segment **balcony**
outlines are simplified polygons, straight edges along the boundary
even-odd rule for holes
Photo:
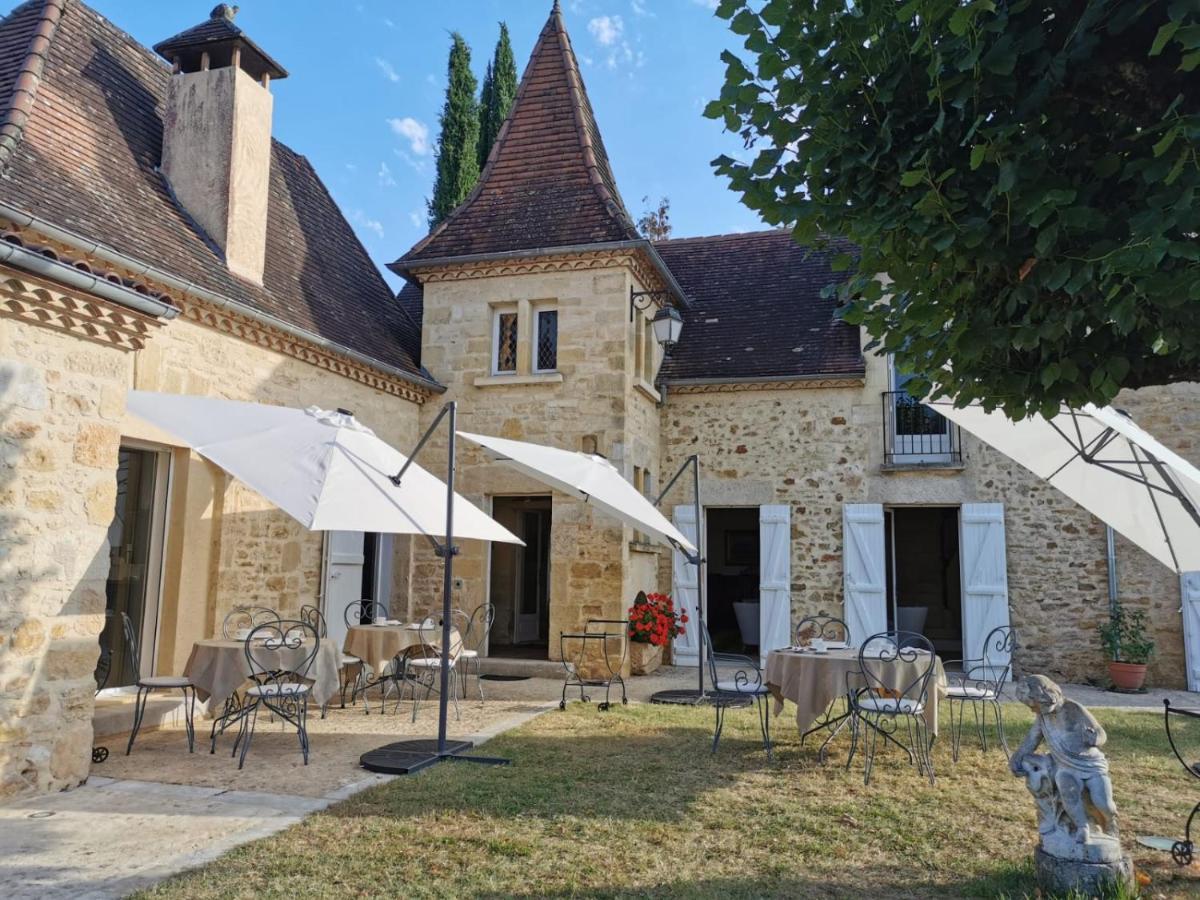
[[[904,391],[889,391],[882,394],[884,433],[884,469],[941,468],[962,468],[961,435],[957,426]]]

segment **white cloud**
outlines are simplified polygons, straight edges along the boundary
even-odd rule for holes
[[[395,187],[397,183],[391,170],[386,161],[382,161],[377,175],[379,183],[381,187]]]
[[[400,75],[388,61],[376,56],[374,62],[386,79],[394,83],[398,83],[401,79]]]
[[[409,216],[410,221],[414,227],[423,228],[427,221],[424,209],[410,211]]]
[[[394,151],[395,155],[416,172],[423,175],[428,171],[428,164],[431,160],[428,156],[420,158],[414,157],[402,149],[396,148]]]
[[[693,0],[694,3],[707,9],[715,11],[718,6],[718,0]]]
[[[620,15],[611,16],[605,15],[591,19],[587,26],[588,30],[599,44],[607,47],[616,44],[621,38],[624,28],[624,24]]]
[[[635,16],[644,17],[654,17],[655,14],[648,9],[648,0],[630,0],[631,9]]]
[[[357,168],[356,164],[347,162],[349,163],[345,163],[345,167],[348,172],[353,173],[357,172]]]
[[[395,29],[395,23],[392,19],[388,18],[384,18],[383,23],[387,28],[391,29]]]
[[[370,218],[364,214],[361,209],[355,209],[352,213],[351,218],[353,222],[361,228],[372,232],[381,240],[384,236],[384,228],[382,224],[379,220]]]
[[[416,119],[411,117],[391,118],[387,120],[393,132],[408,141],[411,152],[418,156],[425,156],[430,152],[429,133],[428,126]]]

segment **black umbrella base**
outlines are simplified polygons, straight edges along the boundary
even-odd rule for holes
[[[367,752],[360,757],[360,765],[367,770],[378,773],[404,775],[413,774],[444,760],[472,762],[494,765],[507,765],[509,760],[500,758],[467,756],[461,755],[473,747],[473,741],[447,740],[444,751],[439,753],[437,739],[414,739],[389,744]]]
[[[708,703],[708,695],[696,689],[675,689],[656,692],[650,696],[651,703],[675,705],[700,705]]]

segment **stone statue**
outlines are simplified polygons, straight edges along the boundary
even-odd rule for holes
[[[1106,742],[1106,732],[1092,714],[1078,702],[1065,698],[1060,686],[1043,675],[1029,675],[1017,685],[1017,697],[1034,711],[1036,718],[1025,739],[1009,761],[1013,775],[1024,778],[1038,808],[1040,842],[1037,857],[1039,878],[1051,883],[1043,885],[1056,890],[1089,889],[1131,877],[1131,867],[1120,846],[1118,816],[1108,772],[1108,762],[1101,748]],[[1036,752],[1044,744],[1046,753]]]

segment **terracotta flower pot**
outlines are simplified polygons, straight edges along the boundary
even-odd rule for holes
[[[1115,688],[1119,690],[1132,691],[1140,690],[1144,684],[1147,668],[1146,664],[1141,664],[1113,661],[1108,664],[1109,676]]]
[[[663,647],[643,642],[631,642],[630,647],[631,672],[635,675],[649,675],[662,664]]]

